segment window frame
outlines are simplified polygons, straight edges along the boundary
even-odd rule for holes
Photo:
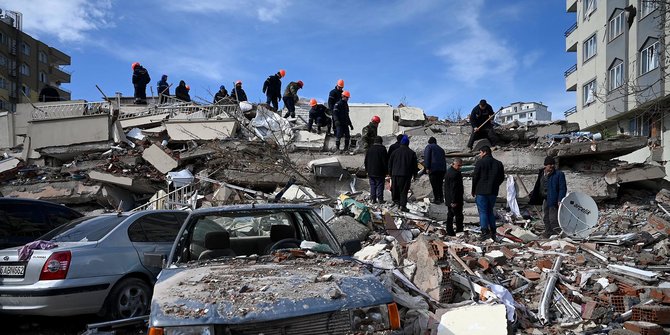
[[[585,107],[589,106],[594,103],[595,103],[596,99],[595,100],[596,79],[593,79],[582,86],[582,106]],[[593,91],[594,98],[592,102],[588,102],[587,96],[588,98],[588,93],[589,91]]]
[[[619,14],[614,16],[608,23],[608,36],[609,34],[608,42],[610,42],[620,36],[624,33],[624,16],[625,12],[621,10]],[[615,35],[613,32],[613,28],[618,28],[618,31]],[[617,19],[618,21],[618,26],[617,23]]]
[[[640,72],[640,76],[650,72],[656,69],[660,66],[659,54],[658,53],[658,48],[660,45],[660,41],[656,41],[648,46],[641,49],[639,54]],[[651,59],[651,63],[655,63],[655,67],[649,67],[650,61]]]
[[[19,67],[19,73],[22,75],[26,76],[30,76],[30,66],[27,64],[26,63],[22,63]]]
[[[655,1],[641,0],[640,3],[640,20],[646,17],[653,12],[658,9],[658,3]]]
[[[585,63],[596,56],[597,54],[597,34],[593,34],[583,42],[583,63]],[[589,45],[592,40],[593,42],[593,52],[591,55],[587,56],[587,52],[590,48],[589,49]]]
[[[21,47],[21,52],[25,55],[30,57],[31,49],[30,45],[25,42],[22,42]]]
[[[597,4],[597,0],[584,0],[583,3],[583,21],[587,20],[597,9],[598,8]],[[593,4],[593,8],[590,12],[588,11],[589,7],[589,3],[591,3]]]
[[[608,91],[611,92],[617,89],[623,85],[624,81],[624,62],[620,60],[616,60],[613,65],[608,71]],[[619,76],[617,78],[617,71]],[[619,79],[618,81],[614,79]]]

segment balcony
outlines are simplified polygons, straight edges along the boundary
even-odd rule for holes
[[[71,78],[71,74],[61,68],[56,66],[53,66],[49,68],[49,79],[54,82],[66,83],[70,83]]]
[[[566,87],[566,91],[576,91],[577,85],[577,66],[576,64],[567,69],[564,73]]]
[[[574,32],[576,31],[578,26],[576,22],[573,25],[565,31],[566,45],[566,52],[576,52],[577,50],[578,37],[576,33]]]
[[[51,64],[58,65],[70,65],[71,63],[71,58],[70,56],[55,48],[51,47],[49,47],[49,60]]]
[[[576,106],[574,107],[573,107],[569,109],[564,112],[564,116],[567,117],[570,115],[571,115],[577,112]]]
[[[577,10],[577,0],[566,0],[566,12],[570,13],[571,12],[576,12]]]

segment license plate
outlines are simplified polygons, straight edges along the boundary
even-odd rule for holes
[[[5,277],[24,277],[25,273],[25,268],[26,268],[25,264],[16,264],[14,265],[0,265],[0,276]]]

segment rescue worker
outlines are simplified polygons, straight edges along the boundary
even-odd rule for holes
[[[366,151],[374,143],[374,139],[377,137],[378,131],[378,126],[381,121],[380,116],[375,115],[371,119],[370,123],[362,129],[362,136],[361,141],[363,150]]]
[[[344,84],[344,80],[340,79],[339,79],[334,89],[332,89],[329,93],[328,102],[327,102],[329,111],[333,111],[336,103],[341,100]],[[333,122],[333,128],[335,129],[336,128]],[[334,123],[334,118],[333,121]]]
[[[364,162],[365,169],[368,175],[370,186],[370,195],[372,203],[384,203],[384,192],[385,178],[388,172],[388,156],[386,148],[383,145],[383,141],[382,137],[376,136],[373,141],[373,143],[367,151],[365,155]]]
[[[278,112],[279,100],[281,97],[281,80],[285,75],[287,71],[280,69],[277,73],[268,77],[264,83],[262,91],[267,97],[266,103],[274,108],[275,112]]]
[[[317,134],[321,134],[321,127],[326,126],[327,130],[326,134],[330,136],[331,130],[331,120],[328,116],[329,111],[325,105],[317,103],[316,99],[311,99],[310,104],[311,108],[309,112],[308,131],[312,133],[313,124],[316,123],[317,127]]]
[[[475,106],[471,112],[469,121],[473,129],[467,145],[467,147],[471,150],[474,143],[477,139],[487,138],[492,146],[495,146],[497,142],[497,138],[493,129],[493,118],[495,114],[491,106],[487,102],[486,100],[482,99],[477,106]]]
[[[159,104],[164,104],[167,100],[167,96],[169,96],[170,95],[169,90],[170,86],[167,81],[168,76],[164,74],[163,74],[160,81],[158,81],[157,86],[157,92],[159,95]]]
[[[146,99],[146,86],[149,84],[151,79],[148,72],[145,68],[141,66],[139,62],[134,62],[132,65],[133,73],[132,77],[132,81],[134,88],[134,92],[135,104],[147,104]]]
[[[238,102],[244,101],[248,101],[247,96],[245,92],[242,87],[242,81],[238,80],[239,81],[236,81],[234,89],[231,92],[231,97],[236,98]]]
[[[349,110],[348,101],[350,97],[349,91],[344,91],[342,94],[342,99],[335,104],[333,111],[333,120],[335,125],[336,143],[336,150],[342,153],[349,150],[350,140],[350,130],[353,130],[353,126],[349,116]],[[344,150],[340,151],[340,145],[342,136],[345,138],[344,146],[345,144]]]
[[[214,96],[213,103],[216,104],[220,101],[227,97],[228,97],[228,92],[223,84],[222,86],[221,84],[219,91],[216,92]]]
[[[290,82],[287,86],[284,92],[283,98],[284,106],[286,107],[287,111],[283,118],[291,117],[295,119],[295,104],[299,101],[298,90],[303,89],[303,82],[300,80],[296,82]]]
[[[191,102],[190,94],[189,96],[190,86],[186,85],[184,80],[180,80],[179,84],[175,90],[175,97],[180,100],[187,102]]]
[[[401,211],[406,212],[410,212],[406,206],[408,201],[408,195],[411,185],[412,178],[416,178],[418,170],[418,161],[416,153],[411,149],[409,147],[409,139],[407,135],[404,135],[401,141],[400,147],[392,153],[389,159],[389,170],[392,180],[393,195],[399,197],[392,200],[399,206]]]

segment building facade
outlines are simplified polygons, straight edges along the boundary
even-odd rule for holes
[[[551,121],[551,112],[548,111],[547,107],[541,103],[533,102],[514,102],[509,106],[503,107],[496,117],[495,121],[500,124],[505,124],[517,121],[521,123],[531,124],[540,121]]]
[[[32,102],[39,102],[39,93],[47,85],[53,87],[59,95],[59,100],[71,100],[71,93],[60,86],[70,82],[71,76],[63,67],[71,64],[71,57],[61,51],[34,38],[22,31],[22,13],[5,10],[0,13],[0,111],[15,111],[17,103]]]

